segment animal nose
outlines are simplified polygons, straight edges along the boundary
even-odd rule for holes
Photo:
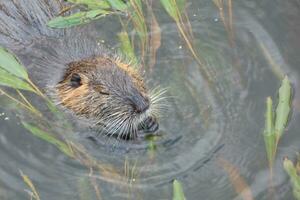
[[[156,132],[159,128],[159,125],[156,118],[152,117],[149,117],[145,119],[139,126],[139,130],[143,130],[146,133],[152,133]]]
[[[142,113],[146,111],[149,107],[150,106],[149,99],[144,97],[140,97],[138,98],[134,97],[133,99],[132,97],[132,102],[134,110],[137,113]]]

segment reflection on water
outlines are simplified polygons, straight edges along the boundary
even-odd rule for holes
[[[194,46],[204,60],[207,74],[213,84],[208,83],[201,73],[198,64],[185,46],[177,31],[176,25],[166,15],[163,9],[157,6],[155,11],[162,33],[162,44],[158,52],[156,64],[151,73],[147,73],[150,84],[168,88],[168,97],[169,111],[162,117],[160,132],[162,136],[156,140],[156,151],[152,154],[147,151],[147,143],[121,143],[112,149],[102,148],[110,143],[96,144],[84,138],[80,138],[80,142],[104,165],[110,165],[124,178],[105,174],[105,170],[100,174],[94,174],[94,180],[98,183],[103,199],[171,199],[172,190],[171,183],[174,178],[182,182],[187,199],[238,199],[226,170],[219,160],[226,160],[236,168],[249,186],[255,199],[268,199],[268,180],[269,174],[262,134],[264,122],[265,98],[270,95],[275,97],[280,82],[278,78],[287,73],[294,84],[295,93],[294,102],[295,108],[289,127],[279,145],[278,155],[274,167],[276,194],[277,199],[292,199],[291,188],[282,167],[281,159],[285,155],[294,156],[299,149],[299,143],[297,135],[297,126],[299,103],[298,93],[299,57],[297,53],[300,46],[298,38],[299,32],[298,19],[300,12],[297,2],[252,1],[234,2],[233,13],[234,43],[230,42],[230,38],[219,15],[219,11],[211,1],[195,1],[190,1],[188,9],[191,23],[194,33]],[[24,185],[19,174],[19,169],[29,175],[43,199],[97,199],[92,194],[83,197],[88,178],[91,172],[77,162],[64,156],[53,146],[29,134],[19,123],[18,117],[9,108],[3,98],[0,105],[5,105],[0,112],[5,114],[0,119],[1,126],[0,145],[0,199],[22,199],[27,198]],[[112,46],[116,40],[111,39],[111,35],[118,27],[107,21],[103,24],[101,20],[97,25],[102,39]]]

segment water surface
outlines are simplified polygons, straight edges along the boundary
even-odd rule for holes
[[[291,186],[282,166],[283,155],[294,159],[300,145],[299,135],[299,89],[300,59],[298,55],[300,44],[298,37],[300,33],[299,19],[300,15],[299,2],[295,0],[285,1],[245,1],[233,2],[233,43],[230,39],[230,33],[225,30],[217,8],[210,0],[190,0],[187,9],[194,35],[193,45],[206,62],[206,69],[213,84],[208,83],[199,69],[199,65],[192,56],[179,34],[175,23],[165,12],[158,2],[154,2],[154,11],[162,32],[162,44],[157,53],[157,64],[145,74],[150,85],[160,85],[169,89],[167,93],[169,108],[161,120],[160,132],[163,136],[156,141],[156,150],[152,155],[147,149],[147,143],[123,142],[118,148],[108,149],[89,140],[81,138],[80,142],[88,148],[89,153],[97,158],[104,165],[112,166],[122,177],[107,176],[104,172],[92,174],[99,185],[103,199],[172,199],[172,182],[175,178],[181,182],[187,199],[216,200],[242,199],[235,190],[224,162],[237,169],[240,175],[251,189],[253,198],[259,200],[270,199],[268,188],[269,172],[262,133],[264,125],[265,98],[271,95],[275,102],[282,75],[287,74],[292,82],[294,90],[293,111],[288,128],[280,142],[274,167],[274,178],[275,194],[272,199],[293,199]],[[9,104],[3,97],[1,101],[0,132],[0,199],[29,199],[19,172],[20,169],[32,179],[42,199],[80,199],[84,193],[90,194],[90,199],[97,199],[91,187],[86,186],[89,179],[90,170],[76,161],[67,157],[52,145],[35,137],[23,128],[16,113],[11,111]],[[109,48],[118,46],[116,33],[121,30],[114,17],[95,22],[99,36]]]

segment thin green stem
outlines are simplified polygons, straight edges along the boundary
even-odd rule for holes
[[[29,106],[23,103],[19,100],[10,95],[3,90],[1,88],[0,91],[1,93],[9,98],[18,104],[32,112],[36,114],[39,114],[34,111],[36,110],[34,110]]]

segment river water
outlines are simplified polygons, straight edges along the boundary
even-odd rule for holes
[[[102,148],[104,144],[97,144],[84,138],[79,141],[103,166],[110,165],[117,175],[113,176],[104,170],[91,173],[90,169],[62,153],[54,146],[30,134],[20,123],[20,113],[11,110],[11,104],[1,96],[0,137],[0,199],[29,199],[27,187],[20,176],[20,170],[31,178],[42,200],[71,199],[98,199],[92,184],[88,186],[91,180],[97,183],[102,199],[172,199],[172,181],[177,178],[182,184],[186,199],[195,200],[221,200],[244,199],[245,190],[236,192],[237,185],[246,185],[251,192],[253,199],[259,200],[270,199],[293,199],[292,190],[287,174],[283,171],[282,160],[285,155],[294,160],[300,146],[298,123],[300,104],[299,94],[300,56],[300,41],[297,37],[300,33],[300,2],[296,0],[233,1],[233,10],[232,26],[226,30],[217,8],[211,0],[190,0],[187,4],[187,10],[194,36],[193,44],[198,54],[205,62],[205,69],[211,82],[207,81],[190,51],[180,36],[176,24],[167,14],[158,1],[154,3],[153,9],[161,30],[161,47],[157,50],[156,65],[145,73],[150,85],[159,85],[167,90],[167,97],[168,110],[161,116],[159,133],[163,136],[156,138],[154,152],[147,150],[147,143],[123,142],[112,149]],[[263,137],[265,104],[266,97],[271,96],[276,103],[282,76],[287,74],[293,86],[293,110],[288,127],[279,144],[273,171],[273,192],[270,192],[269,171]],[[109,47],[118,47],[116,34],[120,29],[117,18],[110,17],[95,23],[100,38]],[[32,102],[37,102],[36,97],[32,95]],[[225,5],[223,12],[227,13]]]

